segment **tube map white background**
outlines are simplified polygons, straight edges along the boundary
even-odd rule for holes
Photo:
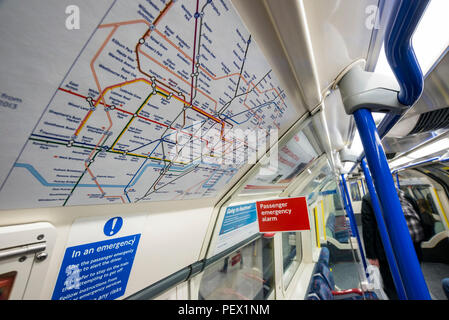
[[[228,0],[141,0],[80,2],[80,30],[67,30],[65,26],[67,1],[43,1],[27,3],[9,0],[0,2],[0,78],[0,209],[190,199],[215,196],[238,171],[243,152],[248,149],[244,141],[226,138],[229,131],[236,128],[247,130],[282,128],[294,115],[288,99],[262,53]],[[193,145],[199,146],[199,152],[185,156],[183,150]],[[238,160],[234,163],[222,164],[227,157]]]

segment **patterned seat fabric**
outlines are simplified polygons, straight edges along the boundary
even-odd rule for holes
[[[329,249],[327,247],[323,247],[320,253],[320,255],[318,261],[318,262],[322,262],[327,265],[329,264],[330,254]]]
[[[341,243],[348,243],[349,239],[349,234],[350,230],[347,225],[345,216],[343,215],[339,216],[335,216],[335,214],[334,213],[330,213],[327,219],[326,224],[326,234]]]
[[[316,269],[316,274],[320,274],[324,279],[331,290],[334,290],[335,286],[335,284],[333,276],[328,265],[322,262],[318,262],[318,265]]]
[[[322,276],[318,274],[317,274],[313,276],[312,280],[311,291],[310,293],[315,294],[319,299],[320,300],[333,300],[334,298],[332,294],[332,291]]]

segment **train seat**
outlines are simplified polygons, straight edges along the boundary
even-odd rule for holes
[[[313,275],[308,288],[306,299],[309,300],[378,300],[377,295],[373,292],[362,292],[360,289],[356,288],[345,290],[336,290],[333,275],[328,264],[329,250],[324,247],[321,252],[317,263],[314,268]]]
[[[324,247],[323,247],[321,251],[318,259],[318,263],[322,262],[327,265],[329,265],[330,257],[330,252],[328,248]]]
[[[346,219],[344,215],[336,216],[335,213],[330,213],[326,221],[326,237],[327,243],[322,245],[328,247],[331,253],[330,256],[337,261],[352,261],[353,259],[352,247],[349,241],[351,233],[350,234],[350,229],[347,225]]]
[[[449,231],[444,231],[438,233],[428,240],[429,241],[422,242],[421,246],[423,254],[423,260],[426,262],[437,262],[449,264],[449,257],[446,252],[449,252]]]
[[[346,220],[344,215],[338,216],[337,217],[334,213],[330,213],[328,217],[326,224],[326,234],[329,234],[329,236],[335,239],[340,243],[348,243],[349,241],[349,232],[347,227]]]

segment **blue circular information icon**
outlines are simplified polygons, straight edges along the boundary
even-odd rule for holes
[[[105,224],[103,230],[104,234],[107,236],[112,236],[116,234],[121,228],[123,224],[123,219],[120,217],[116,217],[109,219]]]

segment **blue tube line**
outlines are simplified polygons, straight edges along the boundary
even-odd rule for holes
[[[346,181],[343,174],[341,176],[341,180],[343,188],[343,197],[346,198],[347,206],[347,212],[350,222],[351,226],[352,234],[356,237],[361,255],[362,260],[365,272],[367,268],[367,264],[366,261],[362,244],[358,230],[356,221],[352,205],[347,186]]]
[[[373,211],[376,219],[379,232],[392,276],[396,291],[400,300],[406,300],[407,298],[402,282],[399,271],[390,241],[390,240],[385,224],[380,205],[373,183],[370,173],[365,160],[362,158],[361,165],[362,169],[364,173],[367,186],[370,195]]]
[[[397,9],[393,11],[388,24],[385,35],[385,50],[386,56],[391,68],[395,75],[400,87],[400,91],[398,97],[399,102],[404,105],[409,106],[413,105],[418,99],[422,93],[424,85],[423,75],[412,46],[412,36],[430,0],[397,0]]]
[[[384,217],[386,225],[403,283],[408,298],[415,300],[427,300],[431,299],[409,232],[402,209],[384,151],[372,116],[370,111],[366,109],[360,109],[354,112],[354,117],[366,155],[366,159],[371,173]]]

